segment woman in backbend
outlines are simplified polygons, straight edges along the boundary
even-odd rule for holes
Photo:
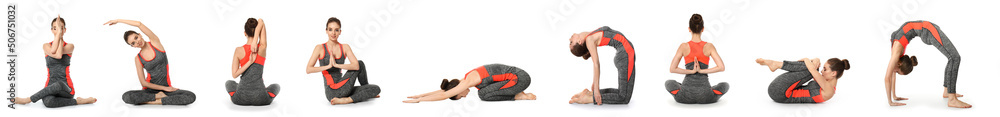
[[[591,59],[593,64],[593,82],[591,86],[591,90],[585,89],[581,92],[571,97],[570,103],[588,104],[593,103],[599,105],[604,103],[611,104],[628,104],[631,99],[635,77],[635,52],[631,43],[621,32],[614,30],[607,26],[603,26],[593,31],[577,33],[571,36],[569,46],[572,53],[576,56],[585,59]],[[610,46],[616,49],[614,61],[618,76],[618,88],[608,88],[596,90],[600,88],[599,84],[600,78],[600,63],[597,48],[600,46]]]
[[[716,50],[714,44],[702,41],[701,37],[704,27],[703,19],[700,14],[693,14],[689,22],[689,31],[692,35],[692,39],[688,42],[681,44],[671,62],[670,73],[686,74],[682,84],[674,80],[668,80],[665,84],[667,90],[674,98],[678,103],[693,104],[704,104],[717,102],[728,90],[729,86],[727,82],[722,82],[712,87],[709,82],[707,74],[725,71],[725,66],[719,54]],[[715,60],[716,66],[708,69],[709,57]],[[683,57],[686,69],[678,68],[677,66]]]
[[[231,97],[231,101],[235,104],[240,105],[269,105],[277,95],[280,87],[276,84],[272,84],[266,87],[265,88],[262,76],[267,47],[266,28],[262,19],[249,18],[245,24],[244,29],[246,40],[246,44],[238,47],[236,47],[232,61],[232,73],[234,79],[239,75],[241,79],[239,83],[233,80],[228,80],[225,85],[226,90]]]
[[[908,98],[898,97],[895,92],[895,87],[896,75],[908,75],[917,64],[917,60],[915,56],[910,56],[905,54],[905,50],[907,46],[913,38],[919,36],[925,44],[932,45],[936,48],[948,59],[944,75],[944,90],[943,97],[948,99],[947,107],[964,108],[971,108],[971,105],[957,99],[963,96],[956,93],[957,77],[961,58],[957,50],[950,40],[937,25],[928,21],[910,21],[905,23],[896,31],[891,36],[890,41],[892,44],[890,61],[885,74],[885,81],[888,104],[891,106],[899,106],[907,104],[898,102],[895,101],[908,100]]]
[[[356,58],[349,45],[338,42],[339,35],[341,34],[341,23],[339,19],[332,17],[327,20],[325,31],[328,35],[327,42],[315,46],[306,67],[306,73],[323,72],[325,94],[329,103],[333,105],[340,104],[345,104],[365,101],[372,98],[376,98],[381,91],[378,85],[368,84],[368,80],[364,63]],[[355,81],[359,82],[361,86],[354,86]],[[349,70],[342,75],[341,69]],[[349,61],[349,64],[345,64],[345,61]],[[319,62],[317,67],[317,61]]]
[[[69,74],[69,69],[70,61],[75,46],[71,43],[66,43],[63,39],[63,35],[66,31],[65,24],[65,19],[58,17],[51,22],[51,30],[55,37],[52,42],[46,43],[42,46],[45,54],[46,64],[49,74],[44,87],[39,91],[30,97],[26,98],[18,97],[14,99],[14,103],[19,104],[25,104],[38,101],[43,100],[44,106],[51,108],[68,106],[82,104],[89,104],[94,103],[98,100],[92,97],[84,98],[78,97],[74,99],[75,89]]]
[[[406,103],[418,103],[422,101],[437,101],[446,99],[457,100],[466,97],[469,92],[469,88],[474,87],[478,90],[478,95],[481,100],[486,101],[502,101],[525,100],[536,100],[536,95],[522,92],[530,85],[531,81],[530,76],[522,69],[512,66],[500,64],[489,64],[477,68],[467,73],[462,80],[454,79],[450,80],[444,79],[440,86],[442,89],[418,95],[409,96],[410,100],[403,101]]]
[[[823,71],[817,71],[820,66],[820,60],[804,58],[798,61],[779,61],[760,59],[755,60],[758,64],[767,66],[771,72],[780,69],[788,71],[776,77],[769,86],[768,93],[772,100],[779,103],[821,103],[830,99],[834,96],[838,80],[843,75],[844,71],[850,69],[849,61],[846,59],[830,58],[823,66]]]
[[[136,74],[140,84],[143,87],[142,90],[132,90],[125,92],[122,96],[124,102],[130,104],[138,105],[143,104],[172,105],[187,105],[193,103],[196,98],[194,93],[186,90],[182,90],[171,85],[170,79],[168,71],[169,67],[166,52],[157,35],[154,33],[142,23],[138,21],[118,19],[119,20],[111,20],[105,23],[105,25],[113,25],[122,23],[138,27],[142,33],[147,35],[149,41],[144,40],[141,34],[131,30],[124,33],[124,41],[129,45],[135,48],[140,48],[139,52],[134,59],[135,61]]]

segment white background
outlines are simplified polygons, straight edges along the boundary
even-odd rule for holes
[[[215,116],[409,116],[428,117],[451,116],[737,116],[830,117],[859,115],[866,116],[988,116],[989,111],[998,109],[994,90],[997,77],[996,43],[1000,42],[992,36],[1000,25],[996,21],[997,1],[926,1],[916,0],[870,1],[863,0],[833,1],[772,0],[760,1],[598,1],[594,0],[508,1],[470,1],[456,0],[434,1],[216,1],[193,0],[171,1],[77,1],[20,0],[8,2],[18,4],[19,56],[17,97],[30,96],[44,85],[46,73],[40,45],[52,40],[48,22],[57,15],[65,17],[68,29],[64,40],[76,44],[71,73],[79,97],[96,97],[99,101],[95,104],[46,109],[40,102],[0,110],[3,116],[148,116],[156,117]],[[629,105],[596,105],[566,104],[570,97],[591,84],[591,62],[573,56],[568,51],[567,40],[572,33],[589,31],[605,25],[624,33],[633,42],[637,55],[634,95]],[[946,99],[941,97],[945,57],[932,46],[925,45],[918,39],[908,47],[907,54],[918,56],[920,63],[911,75],[898,77],[898,95],[910,98],[907,106],[891,107],[887,105],[883,78],[889,55],[889,35],[904,22],[912,20],[927,20],[936,23],[951,39],[963,57],[958,83],[958,92],[967,96],[960,99],[975,106],[970,109],[946,108]],[[304,66],[314,45],[326,42],[325,22],[328,17],[339,17],[343,22],[344,33],[339,40],[352,46],[357,56],[367,64],[371,83],[381,85],[381,97],[367,102],[332,106],[325,101],[320,74],[304,74]],[[715,104],[691,105],[675,103],[662,84],[669,79],[681,80],[684,75],[668,73],[667,66],[678,45],[691,39],[686,24],[692,13],[703,14],[707,27],[703,39],[715,44],[727,64],[726,71],[709,75],[712,82],[730,82],[730,92]],[[140,20],[159,35],[172,64],[171,73],[173,86],[195,92],[199,99],[189,106],[128,105],[121,101],[121,93],[139,88],[132,60],[139,50],[122,43],[123,31],[138,29],[127,25],[101,26],[106,20],[119,19]],[[781,104],[772,102],[765,92],[770,81],[781,72],[769,72],[752,61],[756,58],[795,60],[804,57],[847,58],[852,66],[840,80],[836,97],[821,104]],[[459,78],[473,68],[490,63],[501,63],[520,67],[531,74],[533,81],[527,92],[538,94],[538,101],[482,102],[473,92],[469,99],[408,104],[400,102],[407,96],[436,90],[442,78]],[[266,83],[279,83],[283,89],[272,105],[256,107],[234,106],[224,90],[223,82],[230,79],[232,49],[245,43],[242,27],[247,17],[263,18],[268,26],[270,49],[264,77]],[[602,87],[616,87],[616,73],[612,63],[613,48],[602,46]]]

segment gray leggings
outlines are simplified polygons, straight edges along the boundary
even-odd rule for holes
[[[517,79],[516,83],[512,86],[506,88],[502,88],[510,81],[493,82],[489,84],[485,84],[477,85],[477,87],[484,85],[486,85],[478,90],[478,95],[482,101],[511,101],[515,100],[515,96],[520,93],[524,92],[531,82],[530,76],[524,70],[512,66],[508,66],[504,65],[500,67],[494,67],[495,64],[485,65],[489,73],[511,73],[515,75]],[[489,79],[482,79],[485,80],[491,80]],[[492,69],[494,68],[500,68],[498,69]]]
[[[618,51],[615,56],[614,62],[618,72],[618,88],[608,88],[600,89],[601,94],[602,98],[602,103],[607,104],[628,104],[630,101],[635,81],[634,80],[635,75],[634,67],[632,72],[629,74],[628,69],[629,64],[634,64],[634,61],[630,62],[627,57],[628,56],[626,52]],[[629,76],[631,74],[631,79]]]
[[[262,77],[263,69],[263,65],[256,63],[250,63],[251,65],[242,73],[240,83],[238,83],[233,80],[228,80],[225,85],[226,90],[229,94],[233,103],[237,105],[252,105],[254,106],[269,105],[277,95],[280,88],[278,84],[271,84],[265,88]]]
[[[899,30],[893,32],[891,40],[905,39],[910,40],[915,37],[919,36],[925,44],[934,46],[948,59],[945,70],[944,77],[944,87],[946,87],[948,93],[956,93],[957,77],[961,60],[960,54],[950,40],[936,24],[930,22],[917,20],[919,21],[910,21],[901,26]],[[912,26],[921,26],[918,28],[911,27]],[[906,26],[910,24],[910,27]]]
[[[254,106],[269,105],[278,94],[280,88],[278,84],[271,84],[265,88],[261,89],[257,88],[244,88],[240,90],[236,90],[242,87],[262,87],[262,83],[260,86],[256,86],[242,85],[238,83],[233,80],[228,80],[225,85],[227,92],[230,92],[232,102],[237,105],[252,105]],[[244,84],[250,84],[249,82]]]
[[[328,102],[334,98],[345,97],[349,97],[355,102],[361,102],[373,98],[379,94],[381,90],[379,86],[372,84],[368,84],[366,69],[364,62],[358,61],[359,66],[359,70],[350,70],[345,73],[343,77],[337,76],[332,76],[334,82],[341,81],[345,78],[347,78],[346,84],[342,85],[336,89],[330,87],[329,83],[324,83],[324,87],[326,96]],[[360,86],[354,86],[356,81],[360,82]]]
[[[683,85],[675,80],[668,80],[665,84],[666,89],[671,93],[674,98],[676,102],[680,103],[689,104],[703,104],[714,103],[718,101],[728,90],[729,84],[725,82],[722,82],[714,86],[710,86],[707,74],[695,73],[697,74],[686,74]],[[701,68],[708,68],[708,65],[700,62]],[[693,62],[687,64],[688,68],[693,69]]]
[[[43,100],[45,107],[51,108],[69,106],[73,105],[77,105],[77,100],[73,99],[74,95],[70,93],[73,89],[69,87],[66,83],[57,81],[51,83],[47,86],[30,97],[32,102],[36,102],[39,100]]]
[[[163,105],[187,105],[193,103],[196,99],[195,93],[185,90],[178,90],[171,92],[166,92],[161,90],[145,89],[143,90],[131,90],[124,93],[122,97],[124,102],[128,104],[132,104],[136,105],[145,104],[146,102],[155,101],[155,94],[160,92],[164,92],[167,96],[160,99]]]

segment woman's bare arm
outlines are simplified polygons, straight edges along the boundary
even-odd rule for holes
[[[241,66],[240,64],[240,60],[241,54],[244,54],[243,50],[240,48],[236,48],[234,54],[232,62],[232,76],[234,79],[236,78],[246,70],[252,64],[245,64]],[[252,54],[249,59],[248,62],[251,63],[255,61],[256,56],[252,56],[254,55]]]
[[[403,101],[409,103],[418,103],[422,101],[437,101],[447,99],[451,97],[455,96],[469,88],[470,88],[475,85],[480,83],[481,81],[477,72],[470,72],[462,81],[455,87],[441,93],[432,94],[421,97],[416,99]]]
[[[321,46],[323,45],[317,45],[314,49],[313,53],[312,53],[310,58],[308,62],[307,63],[306,70],[307,74],[312,73],[320,72],[331,68],[333,64],[328,65],[324,66],[314,67],[316,66],[316,62],[320,59],[317,58],[322,55],[319,55],[324,53],[320,53],[324,51],[322,47]]]
[[[438,90],[434,91],[422,94],[412,96],[408,96],[407,98],[414,99],[416,99],[430,95],[433,95],[445,92],[445,90]]]
[[[139,21],[120,19],[115,19],[117,20],[112,20],[105,23],[105,25],[113,25],[118,23],[122,23],[130,25],[139,28],[141,32],[147,36],[149,40],[153,45],[152,46],[156,47],[161,50],[165,51],[165,49],[160,42],[160,38],[154,33],[149,28]]]
[[[675,51],[675,55],[671,61],[670,68],[669,68],[671,73],[686,74],[692,74],[697,73],[697,71],[684,69],[679,67],[678,67],[681,60],[684,57],[683,52],[685,52],[689,51],[689,45],[686,43],[682,43],[678,48],[676,52]]]
[[[700,73],[707,74],[725,71],[725,65],[721,57],[715,48],[714,44],[710,43],[709,43],[705,45],[705,50],[710,53],[710,57],[713,59],[716,64],[716,66],[708,69],[703,69],[697,72]]]
[[[887,69],[885,75],[885,84],[887,97],[889,102],[891,106],[899,105],[894,102],[893,98],[894,98],[893,92],[895,81],[895,71],[897,68],[898,61],[901,55],[902,56],[903,46],[897,41],[896,40],[893,44],[891,51],[891,55]]]
[[[599,56],[597,51],[597,47],[602,35],[603,35],[603,32],[597,32],[587,37],[586,42],[585,42],[591,56],[590,59],[592,59],[593,64],[594,68],[593,74],[594,74],[593,78],[592,91],[594,95],[595,102],[598,106],[602,104],[602,98],[600,94],[601,94],[599,88],[600,90],[600,65]]]
[[[258,38],[258,46],[256,51],[255,52],[262,57],[266,57],[267,41],[266,29],[265,24],[261,18],[258,18],[259,22],[258,20],[259,23],[255,32],[255,37]]]
[[[46,55],[53,58],[57,59],[61,59],[61,52],[57,50],[60,48],[54,44],[56,42],[52,42],[54,43],[52,44],[47,43],[43,44],[43,50]]]
[[[349,70],[357,70],[359,69],[359,65],[357,59],[354,54],[350,46],[346,44],[342,44],[341,46],[344,46],[344,51],[350,62],[349,64],[334,64],[333,68],[334,67]]]

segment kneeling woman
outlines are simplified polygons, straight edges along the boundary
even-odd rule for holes
[[[410,100],[403,101],[406,103],[418,103],[422,101],[437,101],[446,99],[457,100],[466,97],[470,90],[468,88],[473,87],[477,88],[480,99],[484,101],[501,101],[524,100],[536,100],[536,95],[522,92],[528,87],[531,82],[529,75],[523,70],[517,67],[500,64],[489,64],[477,68],[467,73],[463,80],[453,79],[449,81],[446,79],[442,81],[441,90],[437,90],[432,92],[413,96],[409,96]]]
[[[778,61],[762,59],[756,59],[757,64],[768,66],[772,72],[778,69],[789,71],[776,77],[771,83],[768,89],[769,96],[776,102],[781,103],[822,103],[834,96],[838,80],[843,74],[844,70],[848,70],[850,67],[848,60],[835,58],[828,59],[822,72],[817,71],[820,64],[819,59],[812,59],[804,58],[799,61]]]

